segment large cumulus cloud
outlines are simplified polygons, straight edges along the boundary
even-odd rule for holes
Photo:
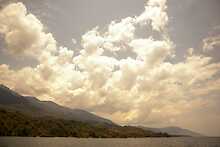
[[[0,33],[4,35],[6,45],[9,52],[13,54],[25,54],[35,56],[40,54],[42,50],[52,50],[56,49],[56,42],[53,37],[52,34],[43,32],[43,24],[32,14],[27,14],[27,10],[25,6],[21,3],[15,3],[17,4],[13,4],[9,5],[2,10],[1,9],[0,18]]]

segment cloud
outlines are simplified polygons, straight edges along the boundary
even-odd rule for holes
[[[27,10],[25,6],[21,3],[14,3],[7,6],[2,10],[1,9],[0,18],[1,22],[0,23],[0,33],[4,35],[6,45],[9,52],[16,55],[20,54],[24,54],[33,56],[37,56],[38,55],[44,50],[52,51],[56,49],[56,42],[52,35],[52,34],[44,32],[42,23],[32,14],[27,14]]]
[[[187,51],[187,55],[192,56],[194,51],[194,49],[193,48],[189,48]]]
[[[136,22],[143,25],[146,24],[150,21],[152,26],[153,30],[159,31],[164,30],[165,26],[166,26],[168,21],[168,17],[166,11],[167,8],[166,3],[167,0],[149,0],[147,3],[146,7],[145,5],[145,11],[139,16],[137,18]]]
[[[88,32],[82,36],[82,45],[84,48],[85,53],[89,54],[87,55],[93,54],[97,54],[99,55],[103,53],[103,49],[101,48],[101,44],[102,45],[104,41],[103,37],[100,36],[98,31],[97,29],[99,28],[94,28],[94,29]]]
[[[184,127],[191,127],[187,121],[197,123],[203,119],[202,112],[198,112],[204,105],[208,105],[213,108],[210,113],[216,114],[217,105],[213,105],[213,101],[220,102],[216,97],[220,89],[218,85],[220,80],[219,75],[220,67],[220,63],[213,63],[211,57],[207,57],[203,55],[194,55],[192,48],[188,50],[184,60],[176,63],[172,62],[172,57],[175,56],[175,44],[170,40],[168,35],[163,33],[168,22],[166,0],[150,0],[147,4],[144,12],[138,16],[125,18],[118,21],[113,21],[108,25],[107,30],[101,31],[98,26],[85,33],[82,37],[80,53],[76,53],[72,50],[62,46],[58,47],[51,33],[46,33],[43,24],[32,14],[27,12],[25,6],[21,3],[14,3],[7,6],[0,12],[1,21],[0,26],[0,33],[4,35],[4,38],[7,45],[7,51],[14,54],[28,55],[38,59],[38,64],[34,67],[23,67],[17,70],[13,69],[8,65],[0,64],[0,83],[4,84],[25,95],[32,95],[44,100],[52,100],[60,104],[73,108],[81,108],[112,119],[118,123],[125,124],[138,124],[154,126],[175,125],[180,125]],[[154,30],[160,32],[161,40],[157,40],[151,36],[144,38],[138,37],[135,33],[141,23],[148,25]],[[119,56],[119,51],[129,51],[137,55],[134,57],[115,58]],[[198,120],[192,120],[185,117],[187,114],[199,114],[195,116]],[[206,120],[208,125],[212,124],[213,120]],[[113,55],[107,54],[107,50],[113,52]],[[183,119],[185,124],[181,123]]]
[[[205,52],[210,51],[219,47],[220,47],[220,35],[215,35],[217,36],[206,37],[208,38],[203,39],[203,49]]]
[[[77,44],[77,40],[73,38],[72,37],[72,41],[73,45]]]
[[[133,49],[136,54],[137,54],[139,59],[145,60],[146,63],[151,66],[155,65],[156,63],[160,63],[170,55],[172,54],[172,43],[168,41],[164,40],[162,41],[158,41],[151,38],[147,38],[149,39],[134,39],[130,44],[130,45]]]
[[[134,38],[135,27],[134,25],[135,19],[130,17],[126,17],[128,18],[123,19],[118,23],[117,23],[114,21],[112,21],[108,28],[108,33],[107,40],[111,42],[128,42]]]

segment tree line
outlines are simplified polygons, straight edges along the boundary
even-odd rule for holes
[[[136,127],[130,126],[123,126],[104,124],[92,124],[70,120],[58,119],[51,117],[47,116],[49,117],[34,118],[16,111],[11,111],[4,109],[0,109],[0,136],[25,136],[34,137],[38,136],[45,137],[71,137],[90,138],[88,137],[95,138],[124,138],[133,137],[131,138],[140,137],[171,137],[166,133],[156,133],[151,131],[147,131]]]

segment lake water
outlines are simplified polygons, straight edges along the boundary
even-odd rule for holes
[[[133,138],[125,139],[94,139],[62,138],[58,138],[60,137],[55,138],[27,137],[0,137],[0,147],[220,147],[220,138],[210,138],[206,137],[198,138],[183,137],[175,138],[147,138],[131,139]]]

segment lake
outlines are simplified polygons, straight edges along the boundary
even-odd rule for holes
[[[56,137],[54,138],[44,137],[46,138],[36,137],[0,137],[0,147],[220,147],[220,138],[214,137],[213,138],[209,137],[205,137],[195,138],[188,137],[168,138],[142,138],[134,139],[136,138],[120,139],[95,139],[69,138]]]

